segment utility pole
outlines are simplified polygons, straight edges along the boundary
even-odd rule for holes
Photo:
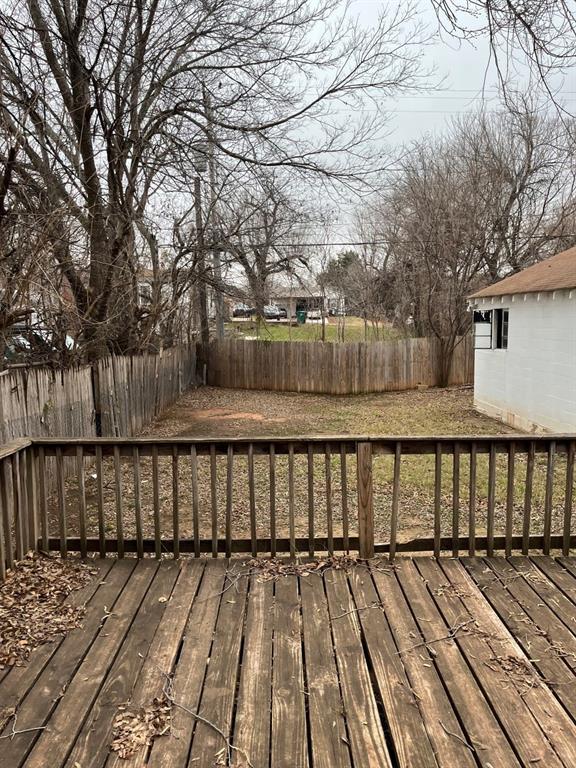
[[[201,339],[203,344],[209,344],[209,329],[208,316],[207,295],[205,275],[206,266],[205,259],[205,248],[202,209],[202,201],[201,180],[199,175],[196,175],[194,180],[195,214],[197,253],[198,289],[199,311]]]
[[[222,275],[220,249],[218,242],[219,236],[215,221],[217,195],[216,188],[216,166],[214,150],[214,140],[212,126],[212,111],[210,95],[204,84],[202,85],[204,107],[207,123],[208,157],[210,199],[209,220],[211,224],[211,234],[213,242],[212,253],[212,258],[214,281],[214,299],[216,326],[216,335],[218,339],[224,338],[224,305],[222,289]]]

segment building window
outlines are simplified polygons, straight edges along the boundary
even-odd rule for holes
[[[493,324],[493,347],[497,349],[508,349],[508,336],[509,314],[509,309],[494,309]]]
[[[473,314],[475,349],[492,349],[492,310],[475,310]]]
[[[496,309],[494,310],[475,310],[473,317],[474,327],[475,349],[508,349],[508,343],[509,309]]]

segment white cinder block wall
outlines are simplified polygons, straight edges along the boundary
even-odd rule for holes
[[[552,292],[534,293],[474,300],[474,307],[481,310],[509,308],[508,349],[476,349],[475,356],[474,403],[477,409],[520,429],[531,431],[545,430],[561,433],[576,431],[576,290],[563,290]]]

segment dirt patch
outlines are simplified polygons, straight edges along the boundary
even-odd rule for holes
[[[281,423],[287,420],[281,417],[267,417],[261,413],[253,412],[238,412],[220,408],[213,408],[211,409],[200,409],[193,412],[190,416],[191,420],[203,421],[214,420],[239,421],[266,421],[270,423]]]

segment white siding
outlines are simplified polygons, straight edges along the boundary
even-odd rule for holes
[[[478,409],[521,429],[530,430],[542,429],[562,433],[576,431],[576,290],[551,293],[529,294],[512,297],[508,296],[480,300],[474,305],[479,309],[509,308],[509,332],[507,349],[475,350],[474,404]]]

